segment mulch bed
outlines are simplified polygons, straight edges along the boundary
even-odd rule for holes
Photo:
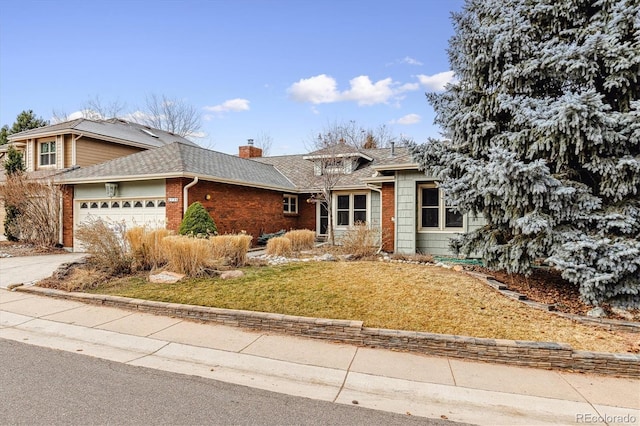
[[[578,287],[563,279],[558,271],[544,268],[538,268],[528,277],[518,274],[510,274],[504,271],[494,271],[481,267],[469,267],[474,271],[489,275],[507,286],[511,290],[526,295],[529,300],[547,304],[554,304],[557,311],[585,316],[593,307],[585,304],[580,299]],[[603,305],[608,318],[612,319],[627,320],[612,312],[609,306]],[[640,319],[640,312],[632,311],[636,321]]]
[[[33,245],[18,242],[0,241],[0,257],[17,257],[39,255],[58,254],[67,253],[67,251],[62,248],[41,247],[37,247]]]

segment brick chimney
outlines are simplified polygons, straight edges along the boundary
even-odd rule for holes
[[[253,144],[254,140],[248,138],[246,146],[239,146],[239,157],[247,159],[257,157],[262,157],[262,149],[254,146]]]

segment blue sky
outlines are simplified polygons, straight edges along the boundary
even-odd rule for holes
[[[439,135],[439,129],[433,125],[433,112],[423,93],[440,90],[451,77],[446,50],[453,28],[449,13],[462,10],[463,0],[324,0],[99,1],[57,1],[1,0],[0,15],[6,17],[0,26],[0,125],[13,123],[21,110],[30,109],[45,119],[51,119],[54,111],[73,115],[91,98],[99,97],[103,103],[121,102],[131,114],[144,106],[145,97],[152,93],[182,100],[201,111],[204,136],[195,142],[232,155],[248,139],[268,135],[272,140],[271,156],[305,152],[313,135],[337,122],[355,121],[361,127],[374,129],[385,124],[394,135],[410,137],[419,142]]]

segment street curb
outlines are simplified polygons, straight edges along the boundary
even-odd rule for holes
[[[640,355],[621,353],[609,353],[577,351],[567,344],[561,343],[505,340],[398,330],[369,328],[363,327],[363,321],[337,320],[248,311],[235,310],[134,299],[122,297],[82,293],[35,287],[18,287],[14,291],[77,301],[91,304],[114,307],[160,315],[210,322],[224,325],[351,344],[414,352],[434,356],[441,356],[527,367],[593,373],[640,379]]]

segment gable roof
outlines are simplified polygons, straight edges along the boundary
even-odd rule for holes
[[[395,147],[393,154],[391,148],[363,149],[356,151],[352,148],[339,151],[344,156],[356,156],[355,152],[362,158],[371,159],[361,164],[350,174],[341,175],[333,190],[345,189],[366,188],[366,181],[377,174],[378,166],[383,170],[401,166],[413,161],[407,149],[402,147]],[[269,157],[257,157],[251,158],[252,161],[272,165],[284,175],[302,192],[313,192],[322,187],[323,177],[315,175],[313,159],[327,158],[328,151],[323,149],[309,154],[292,155]]]
[[[176,142],[159,148],[143,151],[95,165],[83,168],[74,169],[61,176],[58,182],[72,184],[96,182],[143,180],[154,178],[197,177],[201,179],[262,188],[288,191],[295,190],[294,184],[271,165],[258,163],[250,160],[206,149],[195,145]]]
[[[32,138],[52,136],[68,133],[81,134],[85,136],[121,143],[127,145],[138,146],[148,148],[157,148],[175,142],[180,142],[189,145],[197,146],[196,144],[183,137],[158,129],[119,119],[101,120],[97,121],[84,118],[77,119],[12,134],[8,138],[10,142]]]

